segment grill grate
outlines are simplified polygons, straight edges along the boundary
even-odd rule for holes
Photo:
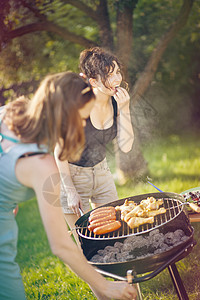
[[[139,227],[132,229],[128,226],[126,222],[122,221],[121,220],[122,225],[120,229],[116,231],[103,235],[96,235],[92,232],[87,229],[88,225],[89,225],[88,218],[84,219],[82,223],[80,223],[77,229],[77,233],[82,237],[89,239],[97,240],[114,239],[125,238],[132,235],[138,235],[147,233],[154,229],[159,228],[159,227],[164,225],[172,220],[178,216],[183,210],[183,206],[182,201],[168,197],[166,198],[159,197],[163,199],[163,205],[160,207],[164,207],[166,209],[166,213],[164,214],[158,215],[154,217],[154,223],[141,225]],[[119,216],[117,211],[117,213],[117,219],[120,220],[120,213]]]

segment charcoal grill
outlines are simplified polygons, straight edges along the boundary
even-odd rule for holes
[[[101,274],[119,280],[127,280],[126,275],[128,271],[132,271],[134,275],[132,282],[135,283],[139,283],[150,279],[154,277],[167,267],[179,299],[183,300],[187,300],[189,299],[178,271],[176,267],[175,263],[187,256],[192,250],[196,243],[193,238],[194,230],[190,223],[185,207],[181,204],[184,202],[184,198],[180,194],[172,193],[149,193],[121,199],[102,206],[101,207],[122,205],[126,199],[133,201],[137,204],[142,200],[148,197],[153,197],[157,199],[163,198],[163,206],[166,210],[166,214],[159,215],[154,217],[154,223],[142,225],[134,229],[130,229],[125,222],[122,221],[122,227],[117,231],[103,235],[95,235],[87,229],[90,212],[85,214],[77,220],[76,225],[77,231],[83,252],[88,261],[96,254],[98,250],[103,249],[107,246],[113,246],[116,241],[123,242],[128,237],[135,235],[147,236],[152,230],[159,228],[159,231],[163,233],[172,232],[178,229],[182,229],[187,237],[187,240],[182,243],[175,246],[169,250],[158,254],[146,257],[133,259],[125,262],[103,263],[94,263],[90,262]],[[120,218],[118,214],[116,218]]]

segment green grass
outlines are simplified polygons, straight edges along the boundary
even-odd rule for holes
[[[32,200],[22,204],[21,203],[17,219],[19,226],[19,239],[17,260],[21,268],[27,299],[95,299],[88,286],[66,267],[59,259],[52,255],[47,240],[41,221],[37,205],[36,200]],[[144,157],[148,162],[149,172],[149,176],[154,184],[164,191],[175,192],[180,193],[180,192],[200,185],[200,139],[196,136],[178,137],[180,136],[171,136],[167,138],[149,142],[148,145],[143,146]],[[200,300],[200,223],[191,223],[195,230],[195,238],[197,244],[190,255],[176,264],[189,296],[190,300]],[[160,299],[167,300],[174,300],[178,299],[167,269],[166,269],[154,278],[150,280],[140,284],[144,300]],[[123,186],[117,186],[119,197],[122,198],[139,194],[153,192],[157,192],[154,188],[144,181],[139,182],[129,181]]]

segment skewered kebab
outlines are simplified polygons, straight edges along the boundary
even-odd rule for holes
[[[182,204],[188,204],[192,210],[198,213],[200,213],[200,209],[199,205],[200,201],[200,191],[192,191],[194,192],[189,192],[184,194],[182,193],[184,198],[186,201],[186,202]],[[152,183],[153,182],[148,181],[146,181],[150,184],[158,190],[158,191],[162,192],[164,192]]]

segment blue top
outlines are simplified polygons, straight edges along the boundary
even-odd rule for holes
[[[106,156],[106,145],[116,137],[117,133],[117,104],[116,100],[112,97],[112,103],[114,112],[113,119],[113,124],[110,128],[104,129],[98,129],[94,127],[89,117],[86,121],[86,125],[84,129],[85,131],[85,147],[82,153],[80,160],[72,163],[78,166],[87,167],[92,167],[101,162]]]
[[[15,261],[15,259],[17,252],[17,248],[18,228],[13,211],[17,204],[32,198],[35,196],[34,190],[23,185],[16,179],[15,168],[17,160],[26,153],[41,153],[41,149],[35,144],[24,144],[17,140],[16,143],[6,152],[1,151],[0,156],[0,299],[21,300],[25,299],[25,295],[19,267]],[[5,134],[2,138],[6,139]],[[46,152],[44,148],[42,153]]]

